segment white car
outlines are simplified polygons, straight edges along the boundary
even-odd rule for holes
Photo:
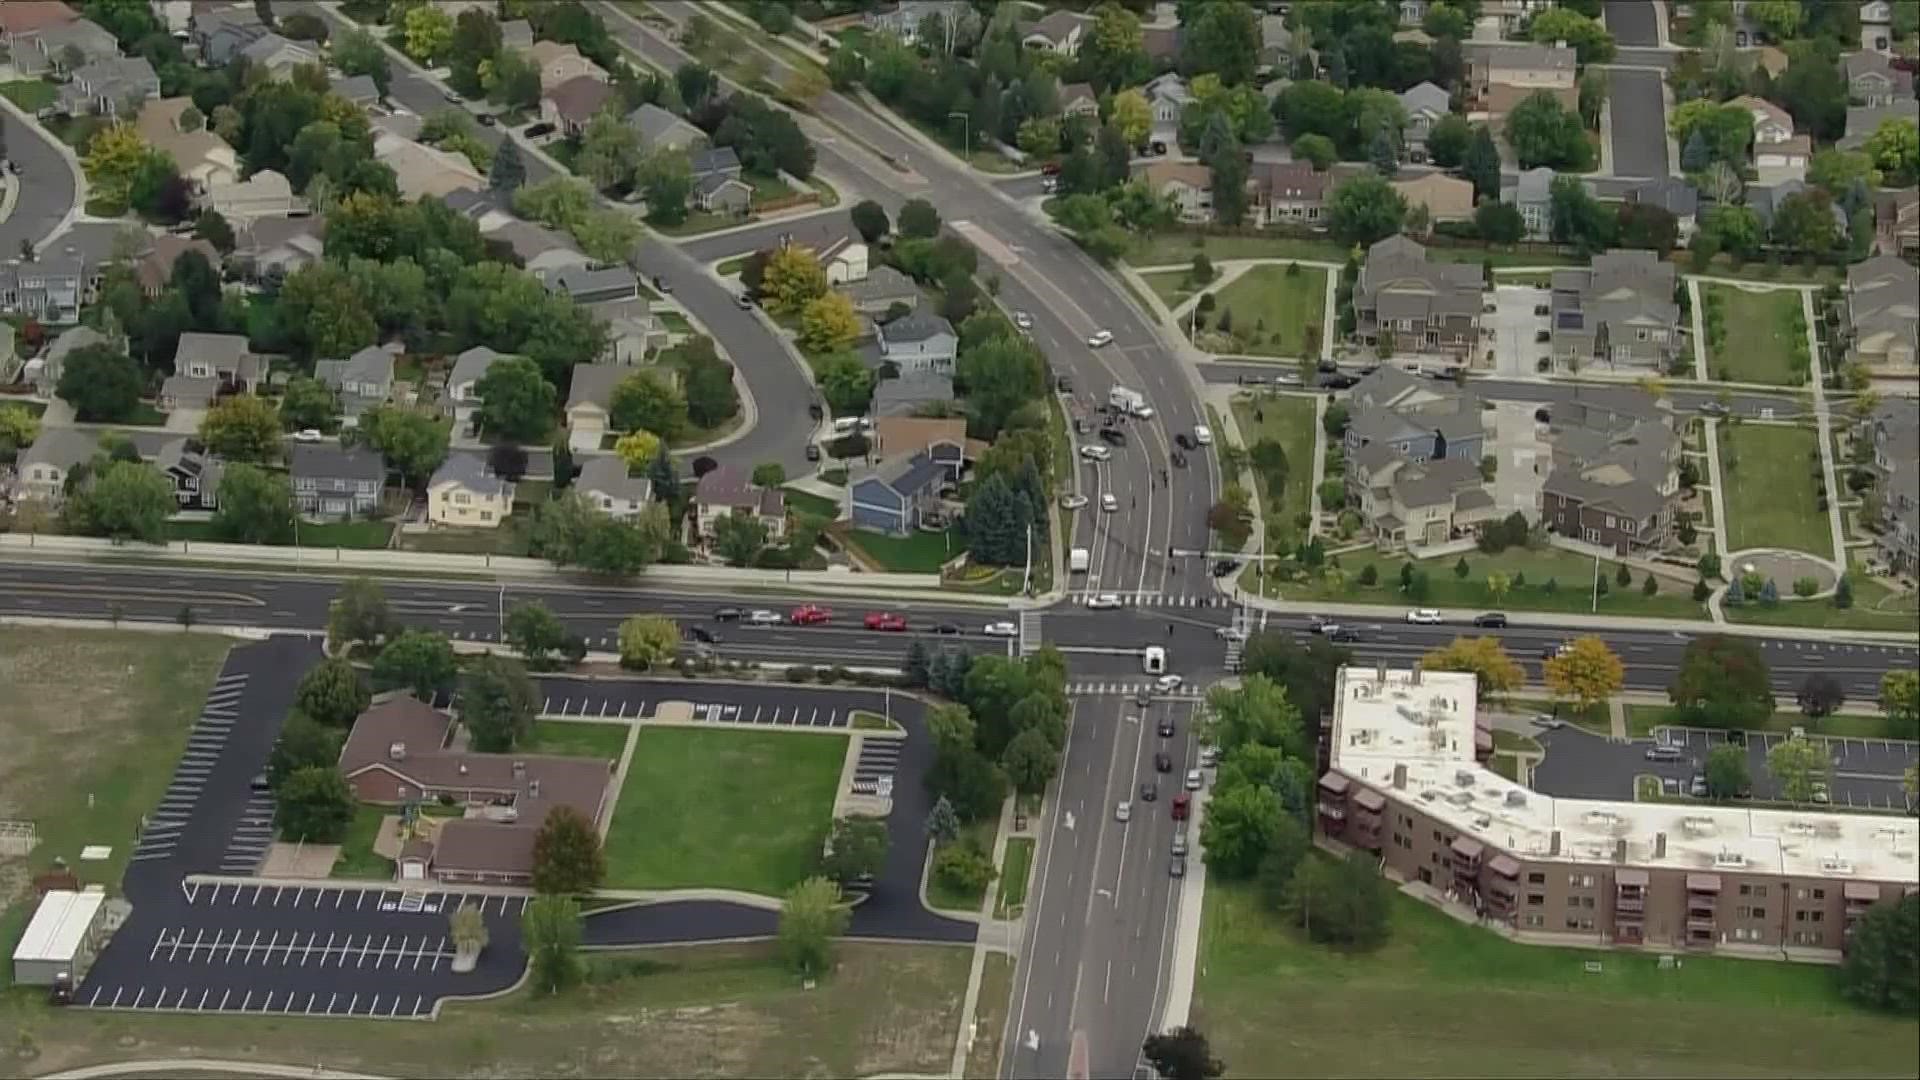
[[[1012,622],[1001,621],[987,624],[982,631],[988,636],[997,637],[1017,637],[1019,632],[1017,625]]]
[[[1093,610],[1102,610],[1119,608],[1121,604],[1119,595],[1111,593],[1089,595],[1086,600],[1086,607]]]
[[[748,625],[767,626],[780,625],[783,619],[777,612],[765,609],[756,609],[746,615],[744,620]]]
[[[1077,510],[1089,504],[1089,499],[1083,495],[1073,494],[1068,494],[1061,497],[1060,504],[1063,509],[1070,511]]]
[[[295,441],[305,443],[317,443],[324,439],[323,433],[317,429],[308,428],[297,431],[292,437]]]
[[[1224,626],[1216,629],[1216,636],[1223,640],[1240,642],[1244,642],[1248,636],[1245,630],[1236,626]]]
[[[1209,427],[1205,425],[1196,425],[1193,430],[1193,436],[1196,443],[1201,446],[1212,445],[1213,437]]]
[[[1159,677],[1155,684],[1157,691],[1167,693],[1177,689],[1183,684],[1183,678],[1176,674],[1167,674]]]
[[[1186,774],[1185,783],[1186,789],[1190,791],[1199,790],[1203,782],[1202,772],[1198,769],[1192,769]]]
[[[1411,624],[1436,625],[1442,622],[1442,615],[1437,609],[1427,608],[1420,608],[1408,611],[1405,616],[1406,622]]]
[[[1096,462],[1105,462],[1111,460],[1111,451],[1108,447],[1101,445],[1089,444],[1079,447],[1080,456],[1086,460]]]
[[[1103,512],[1114,512],[1118,510],[1118,504],[1116,496],[1110,492],[1108,493],[1103,493],[1101,497],[1101,508]]]
[[[1218,756],[1217,748],[1210,745],[1202,747],[1200,756],[1200,760],[1203,767],[1213,767],[1217,764]]]
[[[1101,329],[1092,334],[1087,340],[1089,347],[1098,348],[1111,343],[1115,337],[1110,330]]]
[[[1014,318],[1014,322],[1017,328],[1024,330],[1028,330],[1032,328],[1033,324],[1033,318],[1027,311],[1016,311]]]
[[[1115,820],[1124,823],[1130,821],[1131,813],[1131,803],[1127,801],[1121,801],[1116,804],[1115,811]]]

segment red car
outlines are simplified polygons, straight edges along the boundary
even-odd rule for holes
[[[805,625],[826,624],[831,620],[831,610],[809,604],[794,608],[789,615],[789,623],[793,625]]]
[[[1056,176],[1060,174],[1062,166],[1057,162],[1046,162],[1040,168],[1041,174],[1045,176]]]
[[[907,630],[907,621],[904,616],[886,612],[870,612],[865,617],[864,623],[867,630],[890,631],[898,632]]]
[[[1185,792],[1179,792],[1173,799],[1171,805],[1172,820],[1185,820],[1189,818],[1190,796]]]

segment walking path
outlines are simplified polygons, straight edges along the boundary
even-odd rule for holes
[[[1714,495],[1712,499],[1713,521],[1712,530],[1718,538],[1716,551],[1724,561],[1730,556],[1730,535],[1727,524],[1726,513],[1728,494],[1722,474],[1717,439],[1718,420],[1708,416],[1703,422],[1709,484]]]
[[[1834,455],[1834,449],[1828,404],[1825,393],[1820,345],[1816,331],[1817,323],[1812,291],[1803,291],[1801,295],[1806,332],[1817,435],[1825,488],[1830,494],[1827,503],[1832,557],[1830,561],[1838,575],[1844,575],[1847,568],[1845,532],[1839,497],[1841,491]]]
[[[995,950],[989,944],[986,928],[993,923],[999,888],[998,880],[987,883],[978,917],[982,931],[975,939],[950,1068],[947,1075],[956,1078],[966,1075],[968,1055],[975,1040],[975,1019],[987,953]],[[1010,795],[1003,801],[991,855],[992,863],[996,868],[1003,866],[1018,795]],[[1033,872],[1030,862],[1028,872]]]
[[[1706,333],[1704,327],[1703,299],[1699,278],[1687,277],[1686,281],[1691,322],[1691,333],[1694,355],[1692,367],[1691,381],[1704,383],[1709,381]]]

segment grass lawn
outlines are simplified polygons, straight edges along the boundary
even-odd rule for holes
[[[1316,437],[1314,401],[1310,397],[1285,395],[1266,395],[1247,399],[1234,399],[1233,412],[1243,445],[1249,450],[1264,440],[1277,441],[1283,448],[1288,466],[1281,501],[1276,505],[1269,495],[1263,478],[1257,490],[1267,519],[1283,522],[1289,531],[1298,532],[1292,523],[1297,514],[1310,510],[1315,480],[1313,473],[1313,454]]]
[[[937,573],[942,565],[965,550],[964,539],[957,533],[916,531],[907,537],[898,537],[861,529],[837,528],[832,532],[835,538],[886,572],[913,573]]]
[[[1704,291],[1705,297],[1718,297],[1723,306],[1725,332],[1721,348],[1712,351],[1709,358],[1711,376],[1722,381],[1799,385],[1806,380],[1792,371],[1786,328],[1790,314],[1802,310],[1800,292],[1792,290],[1753,292],[1731,286],[1709,285]]]
[[[830,521],[837,517],[840,511],[840,504],[835,501],[804,490],[789,487],[784,489],[788,506],[794,510],[823,517]]]
[[[133,412],[122,423],[132,426],[153,427],[164,427],[167,421],[167,414],[150,403],[143,401],[138,403]]]
[[[1784,734],[1796,726],[1805,727],[1809,732],[1834,736],[1869,738],[1893,737],[1885,718],[1872,715],[1838,714],[1813,722],[1795,709],[1777,710],[1758,730]],[[1670,707],[1657,705],[1630,705],[1626,707],[1629,735],[1636,737],[1650,736],[1655,726],[1672,723]]]
[[[1620,953],[1520,945],[1458,922],[1411,899],[1395,897],[1391,939],[1375,953],[1347,954],[1310,944],[1271,913],[1250,888],[1211,883],[1206,896],[1193,1023],[1209,1035],[1214,1050],[1239,1076],[1772,1076],[1913,1075],[1920,1066],[1920,1028],[1911,1020],[1864,1012],[1838,998],[1833,968],[1689,955],[1679,970],[1658,971],[1656,952]],[[1365,1037],[1356,1037],[1355,1019],[1370,1017]]]
[[[340,548],[360,550],[379,550],[388,548],[394,525],[385,521],[359,520],[345,522],[301,523],[298,532],[299,546],[315,548]],[[226,542],[217,533],[212,520],[171,520],[166,523],[167,540],[210,542]],[[289,535],[288,547],[292,539]]]
[[[39,843],[27,858],[0,857],[0,955],[9,956],[32,910],[28,880],[61,857],[85,884],[102,884],[115,893],[134,846],[138,819],[159,801],[206,693],[232,641],[205,633],[173,634],[32,627],[0,629],[0,684],[5,702],[0,719],[0,818],[33,821]],[[106,861],[79,861],[82,846],[110,845],[112,854]],[[0,969],[0,988],[11,983],[11,964]]]
[[[1184,269],[1145,273],[1141,275],[1156,296],[1171,312],[1194,295],[1189,272]]]
[[[592,956],[586,984],[555,997],[521,990],[490,1001],[450,1003],[433,1023],[251,1017],[239,1023],[233,1017],[49,1008],[40,994],[0,997],[0,1031],[20,1032],[15,1071],[36,1074],[143,1056],[166,1059],[202,1056],[340,1070],[397,1077],[596,1076],[739,1076],[923,1074],[944,1072],[952,1055],[971,954],[963,947],[842,942],[835,945],[832,969],[810,990],[780,960],[773,942],[662,948]],[[189,1069],[166,1068],[165,1075],[188,1076]]]
[[[999,1062],[1012,995],[1014,964],[1013,958],[1002,953],[988,953],[985,957],[976,1005],[974,1033],[962,1075],[967,1080],[996,1080]]]
[[[53,84],[39,79],[18,79],[0,83],[0,93],[29,115],[35,114],[41,109],[53,104],[58,95],[58,88]]]
[[[608,887],[630,888],[721,887],[778,896],[817,868],[848,743],[842,736],[682,728],[650,728],[639,738],[607,840]]]
[[[985,888],[978,890],[963,890],[952,888],[930,871],[926,885],[926,900],[931,907],[942,910],[976,913],[980,910],[985,898]],[[984,852],[991,853],[998,822],[997,817],[962,825],[958,835],[950,843],[955,844],[974,843]],[[947,845],[936,845],[930,861],[939,854]]]
[[[1345,581],[1336,586],[1326,578],[1268,585],[1268,593],[1292,600],[1438,607],[1459,615],[1481,610],[1523,610],[1585,614],[1593,611],[1593,560],[1587,556],[1557,548],[1536,549],[1510,549],[1492,557],[1475,551],[1465,555],[1469,571],[1465,579],[1454,576],[1460,556],[1414,562],[1415,570],[1428,573],[1428,590],[1424,598],[1411,597],[1401,590],[1399,575],[1406,558],[1357,552],[1342,558]],[[1614,577],[1618,565],[1603,560],[1599,567],[1609,590],[1599,598],[1598,613],[1625,616],[1677,618],[1701,618],[1705,605],[1692,601],[1690,588],[1664,580],[1655,596],[1642,595],[1639,573],[1631,586],[1621,588]],[[1516,583],[1497,603],[1486,589],[1486,576],[1496,569]],[[1361,575],[1368,564],[1374,565],[1378,580],[1371,588],[1360,584]]]
[[[1817,435],[1812,429],[1770,425],[1744,424],[1725,428],[1719,434],[1722,476],[1727,490],[1728,545],[1731,553],[1753,548],[1785,548],[1828,558],[1832,553],[1828,516],[1817,509]],[[1779,586],[1784,592],[1792,583],[1780,581]],[[1729,469],[1728,455],[1732,454],[1734,463]]]
[[[394,876],[393,860],[375,854],[372,849],[382,818],[395,812],[394,808],[359,804],[355,810],[354,818],[341,842],[340,851],[330,873],[330,877],[359,879],[392,880]]]
[[[1528,717],[1538,714],[1554,715],[1584,729],[1605,735],[1611,733],[1610,707],[1602,702],[1583,712],[1570,702],[1556,702],[1550,699],[1510,699],[1505,703],[1504,712]],[[1496,741],[1500,734],[1496,728]]]
[[[1920,626],[1920,593],[1894,591],[1873,578],[1855,573],[1853,577],[1854,606],[1843,609],[1834,607],[1830,599],[1798,600],[1783,598],[1781,603],[1773,607],[1751,604],[1724,608],[1729,621],[1752,624],[1888,631],[1913,635]]]
[[[738,275],[743,271],[749,260],[749,256],[740,256],[721,261],[715,267],[715,272],[722,277]]]
[[[1350,251],[1335,242],[1275,236],[1210,236],[1194,231],[1174,229],[1162,231],[1138,240],[1123,258],[1133,266],[1187,266],[1196,254],[1205,253],[1214,263],[1229,259],[1296,259],[1344,265]],[[1489,260],[1497,268],[1503,266],[1525,267],[1535,266],[1575,265],[1584,262],[1570,257],[1479,249],[1429,246],[1429,258],[1438,262],[1455,261],[1479,264]]]
[[[542,720],[534,725],[530,739],[518,748],[527,753],[580,756],[618,760],[623,752],[628,734],[628,724]]]
[[[429,552],[526,556],[530,550],[530,528],[528,515],[513,515],[495,529],[439,527],[430,531],[402,533],[400,544],[403,549]]]
[[[1257,266],[1247,271],[1216,293],[1218,305],[1213,319],[1216,326],[1226,312],[1231,312],[1231,334],[1241,345],[1235,351],[1292,357],[1303,355],[1308,349],[1308,328],[1324,322],[1326,273],[1323,269],[1291,266]]]
[[[687,334],[692,332],[692,327],[686,318],[677,311],[663,309],[656,314],[663,326],[669,333]]]
[[[1027,894],[1035,843],[1033,839],[1024,837],[1012,837],[1008,841],[1001,871],[995,917],[1004,919],[1018,917],[1024,907],[1024,901]]]

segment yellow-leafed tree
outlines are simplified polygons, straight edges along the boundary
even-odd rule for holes
[[[1582,709],[1607,701],[1624,687],[1624,664],[1599,637],[1588,636],[1575,639],[1560,655],[1545,661],[1543,665],[1545,681],[1556,697],[1571,699]]]
[[[1426,670],[1470,673],[1477,678],[1477,696],[1481,698],[1509,693],[1524,683],[1524,670],[1506,651],[1497,637],[1485,636],[1476,638],[1457,637],[1445,646],[1433,650],[1421,657],[1420,666]]]

